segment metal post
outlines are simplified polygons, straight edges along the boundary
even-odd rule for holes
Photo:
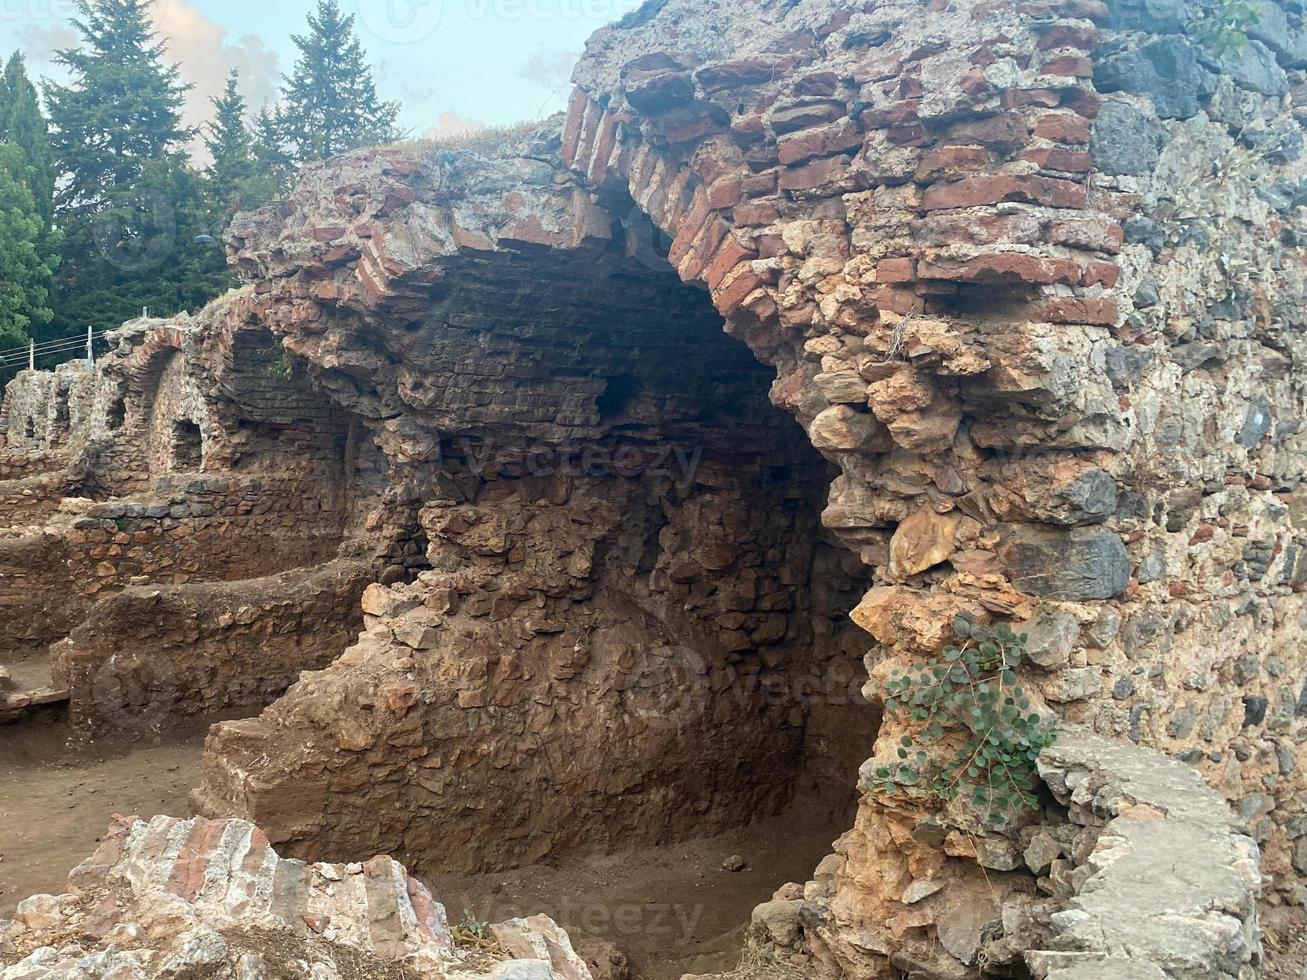
[[[29,339],[29,370],[35,370],[35,339]]]
[[[93,326],[89,325],[87,326],[86,354],[88,365],[94,366],[93,349]]]

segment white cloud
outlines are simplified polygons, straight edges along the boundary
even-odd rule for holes
[[[182,79],[193,86],[188,96],[183,118],[186,125],[201,125],[212,118],[211,98],[221,94],[228,74],[233,67],[240,71],[240,89],[252,112],[276,99],[281,79],[279,56],[259,38],[251,35],[231,39],[226,29],[196,9],[186,0],[155,0],[153,15],[155,25],[167,48],[167,60],[179,65]],[[194,149],[202,154],[202,142],[197,140]]]
[[[569,84],[572,71],[578,59],[578,54],[564,50],[541,50],[532,54],[518,69],[518,75],[528,80],[533,81],[545,88],[553,89]]]
[[[455,138],[474,134],[487,128],[485,124],[473,119],[466,118],[453,111],[447,111],[439,114],[436,125],[429,128],[423,133],[424,138],[440,140]]]

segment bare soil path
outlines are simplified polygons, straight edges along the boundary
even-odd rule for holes
[[[708,839],[611,855],[575,856],[553,867],[540,865],[473,877],[435,876],[426,879],[454,925],[468,921],[493,922],[519,915],[548,913],[575,935],[599,936],[627,955],[634,980],[677,980],[682,974],[729,970],[736,964],[751,910],[787,881],[805,882],[850,819],[818,804]],[[0,725],[0,919],[12,914],[17,903],[31,894],[63,892],[68,872],[92,852],[114,813],[189,815],[188,792],[198,782],[204,732],[158,744],[102,744],[76,749],[65,745],[67,729],[58,710],[50,710],[14,725]],[[723,861],[734,854],[746,859],[744,870],[724,871]]]
[[[74,750],[64,745],[67,730],[57,712],[53,712],[0,728],[0,918],[10,915],[19,901],[32,894],[63,892],[68,872],[93,852],[112,815],[190,814],[187,793],[198,782],[203,733],[157,745],[100,745]]]
[[[838,820],[822,809],[812,813],[793,808],[789,813],[712,838],[606,856],[576,857],[556,866],[534,866],[476,877],[430,876],[424,879],[446,908],[452,925],[467,919],[488,923],[538,911],[550,915],[576,937],[578,933],[596,936],[615,946],[627,956],[635,980],[678,980],[683,975],[733,970],[737,963],[752,910],[785,882],[805,882],[852,819]],[[747,859],[746,869],[733,873],[722,869],[723,860],[735,854]]]

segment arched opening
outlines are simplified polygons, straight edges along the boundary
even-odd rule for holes
[[[334,859],[389,852],[481,912],[507,874],[540,875],[535,904],[573,924],[578,880],[559,871],[626,853],[624,869],[667,907],[698,896],[713,907],[713,921],[669,951],[647,946],[637,957],[687,966],[703,936],[730,933],[776,888],[807,876],[853,819],[856,771],[876,738],[880,718],[861,696],[866,638],[847,618],[866,587],[865,568],[826,536],[819,520],[832,474],[797,423],[767,400],[776,373],[728,335],[706,292],[681,282],[662,256],[628,250],[617,225],[611,244],[578,255],[545,249],[454,259],[428,295],[420,323],[362,322],[341,349],[372,373],[323,370],[323,384],[345,404],[369,411],[391,466],[392,508],[416,512],[429,566],[411,585],[370,592],[363,607],[374,630],[332,667],[305,680],[260,718],[214,729],[196,802],[202,812],[246,814],[297,857]],[[414,746],[409,768],[386,763],[396,741]],[[758,871],[722,872],[722,861],[736,854]]]

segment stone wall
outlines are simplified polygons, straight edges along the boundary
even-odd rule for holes
[[[285,691],[303,671],[323,668],[351,644],[363,623],[359,597],[376,572],[371,564],[341,560],[315,568],[229,583],[133,586],[96,605],[51,652],[56,685],[71,691],[71,722],[81,732],[153,733],[185,722],[256,712]]]
[[[233,227],[233,260],[257,285],[251,313],[306,359],[322,385],[372,424],[393,459],[429,462],[440,452],[432,430],[516,439],[602,438],[612,427],[596,377],[616,380],[602,334],[584,332],[582,349],[553,349],[554,301],[529,342],[498,346],[497,318],[520,324],[531,312],[502,299],[504,282],[564,282],[611,317],[614,279],[624,281],[619,316],[647,323],[640,279],[678,298],[658,272],[666,263],[711,299],[728,332],[778,373],[770,398],[797,418],[837,470],[822,521],[864,564],[869,587],[852,617],[871,634],[869,698],[891,673],[942,650],[956,615],[1011,623],[1031,637],[1022,675],[1039,715],[1162,748],[1194,766],[1253,823],[1275,900],[1302,898],[1293,859],[1303,795],[1303,529],[1297,515],[1302,453],[1300,126],[1291,102],[1302,85],[1298,9],[1267,13],[1265,36],[1223,60],[1198,41],[1208,7],[1083,1],[1014,4],[886,2],[867,8],[818,0],[713,8],[669,0],[595,34],[573,78],[578,88],[564,127],[461,150],[394,149],[355,154],[311,171],[286,207],[245,217]],[[967,908],[1029,821],[986,832],[909,786],[900,801],[868,793],[846,841],[822,930],[832,962],[858,976],[890,975],[890,951],[909,942],[937,943],[958,970],[974,969],[976,949],[902,900],[910,869],[950,882],[948,904]],[[207,799],[245,800],[228,780],[277,735],[271,718],[212,746]],[[901,722],[882,728],[871,767],[897,769]],[[490,361],[464,354],[470,327],[492,336]],[[1014,866],[1012,888],[1053,887]],[[940,840],[913,831],[932,818],[944,827]],[[669,381],[654,374],[645,383],[658,401]],[[295,836],[331,831],[295,823]],[[322,766],[343,749],[321,746]]]

